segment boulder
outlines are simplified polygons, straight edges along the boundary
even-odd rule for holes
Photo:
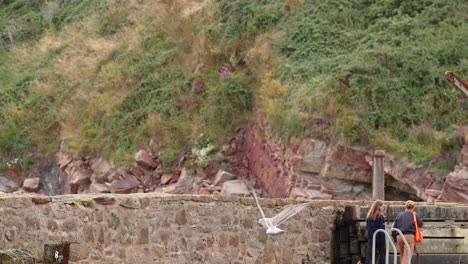
[[[149,152],[145,150],[141,150],[137,152],[134,157],[135,161],[138,165],[142,166],[148,169],[154,169],[158,166],[157,162],[153,159]]]
[[[325,160],[327,156],[328,151],[328,147],[325,142],[313,139],[307,139],[302,141],[298,149],[298,153],[302,158],[300,165],[298,169],[303,172],[320,173],[322,169],[325,164]]]
[[[441,190],[431,189],[426,189],[425,192],[426,195],[429,196],[436,198],[440,196],[442,193],[442,191]]]
[[[464,167],[457,171],[451,173],[447,176],[445,181],[441,198],[442,201],[446,201],[462,203],[468,203],[468,168]]]
[[[214,186],[223,184],[225,182],[230,180],[234,180],[236,177],[236,176],[230,173],[223,170],[219,170],[214,179],[213,184]]]
[[[138,191],[138,186],[139,188],[140,182],[134,177],[130,177],[125,179],[119,180],[112,182],[110,187],[111,193],[122,194],[134,193]]]
[[[65,170],[68,165],[73,161],[73,157],[72,156],[68,154],[63,152],[59,152],[57,156],[58,157],[58,161],[57,164],[62,171]]]
[[[128,171],[129,173],[139,178],[144,176],[145,175],[145,171],[142,169],[138,167],[133,167],[133,166],[128,169]]]
[[[189,178],[182,181],[169,185],[166,187],[162,188],[161,192],[172,194],[189,194],[193,193],[194,185],[193,178]],[[155,190],[155,192],[159,192],[161,190],[157,188],[159,190]]]
[[[165,184],[169,183],[171,180],[173,175],[171,174],[163,174],[161,177],[160,184],[164,185]]]
[[[322,200],[328,200],[332,199],[332,195],[325,193],[322,192],[317,190],[304,190],[307,195],[308,200],[309,199]]]
[[[39,189],[39,183],[40,179],[39,177],[36,177],[32,178],[28,178],[24,180],[23,184],[23,188],[25,191],[32,192],[37,192]]]
[[[4,176],[0,175],[0,192],[6,193],[10,193],[15,191],[19,189],[20,188],[20,184]]]
[[[89,193],[110,193],[110,187],[106,184],[97,183],[93,182],[94,183],[91,183],[89,191],[91,192]]]
[[[75,173],[71,176],[71,180],[69,181],[70,187],[72,193],[77,193],[78,189],[80,186],[89,185],[91,182],[91,178],[92,174],[91,171],[90,171],[86,169],[82,169],[75,171]]]
[[[307,194],[304,189],[297,187],[293,187],[290,193],[290,198],[296,199],[299,198],[307,198]]]
[[[373,156],[369,152],[356,148],[349,148],[339,145],[331,148],[326,159],[327,164],[321,172],[321,176],[325,178],[336,179],[349,180],[357,182],[368,183],[372,183],[372,166],[368,163],[369,156]]]
[[[236,141],[232,140],[232,141],[222,147],[222,152],[227,156],[231,156],[239,152],[239,147]]]
[[[92,172],[92,176],[91,180],[94,182],[95,181],[102,183],[106,181],[108,176],[111,172],[115,170],[115,167],[112,161],[104,158],[103,157],[99,157],[89,161],[90,165],[90,168]]]
[[[245,183],[240,180],[231,180],[223,183],[222,189],[222,193],[225,195],[248,196],[251,195]]]
[[[213,194],[214,190],[209,188],[203,187],[202,189],[201,187],[198,193],[200,195],[209,195]]]

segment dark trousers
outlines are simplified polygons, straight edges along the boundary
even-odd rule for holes
[[[376,244],[376,248],[375,253],[376,251],[375,263],[378,264],[385,264],[385,255],[386,251],[385,242],[383,241],[379,241],[379,239],[377,239]],[[367,252],[365,264],[372,264],[372,248],[373,240],[371,239],[368,240],[367,248]]]

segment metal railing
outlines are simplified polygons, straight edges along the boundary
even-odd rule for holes
[[[402,237],[404,244],[405,242],[406,251],[408,255],[408,264],[410,264],[412,255],[411,250],[407,241],[403,234],[399,229],[395,228],[392,228],[387,231],[383,229],[379,229],[375,231],[373,235],[372,252],[372,264],[376,264],[375,261],[376,239],[376,235],[382,231],[385,235],[386,246],[385,261],[386,264],[389,264],[389,244],[391,243],[394,253],[394,264],[397,264],[397,249],[389,233],[389,232],[396,231]],[[400,263],[403,264],[407,264],[405,263]]]

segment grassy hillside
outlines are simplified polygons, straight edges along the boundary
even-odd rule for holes
[[[380,148],[422,164],[431,164],[440,175],[452,169],[455,163],[454,151],[458,150],[463,142],[459,134],[463,125],[468,125],[468,103],[442,76],[448,69],[463,77],[468,77],[468,33],[466,28],[468,9],[466,1],[450,1],[434,0],[414,1],[384,0],[379,1],[233,0],[188,0],[168,1],[130,0],[76,1],[54,0],[45,1],[3,0],[0,4],[0,141],[2,167],[19,157],[18,165],[26,169],[36,160],[53,155],[61,146],[78,155],[104,154],[123,164],[129,161],[137,148],[144,147],[163,152],[164,162],[173,163],[179,153],[211,144],[218,147],[233,133],[236,127],[249,121],[253,109],[262,114],[285,143],[292,137],[313,137],[345,144]],[[229,78],[220,77],[220,69],[227,64],[231,68]],[[192,83],[199,83],[203,92],[193,92]]]

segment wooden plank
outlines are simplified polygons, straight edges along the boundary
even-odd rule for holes
[[[420,263],[429,264],[463,264],[468,263],[468,255],[462,254],[420,254]],[[415,254],[412,258],[411,264],[419,264],[417,259],[417,255]],[[393,254],[390,254],[390,260],[393,260]],[[400,263],[399,260],[399,255],[398,258],[398,263]]]
[[[423,231],[423,235],[425,238],[423,242],[417,244],[417,248],[419,252],[424,254],[428,253],[435,254],[468,254],[468,229],[462,229],[458,228],[456,229],[438,229],[434,230],[428,229]],[[391,252],[393,252],[392,248],[390,247]]]
[[[463,223],[455,222],[426,222],[424,229],[422,229],[423,236],[425,237],[423,243],[417,244],[418,250],[422,253],[445,254],[468,254],[468,228],[464,227],[462,229]],[[361,222],[359,226],[360,232],[366,228],[364,222]],[[391,223],[386,225],[387,230],[391,228]]]
[[[435,205],[417,205],[415,210],[418,215],[424,221],[442,221],[449,220],[467,222],[468,224],[468,206],[457,206]],[[348,220],[361,221],[365,221],[369,206],[354,206],[354,212],[347,212]],[[386,217],[389,221],[394,221],[397,215],[405,210],[404,205],[389,205],[385,207],[386,211],[385,213]],[[351,210],[350,207],[346,209]],[[352,217],[352,219],[348,218]]]

